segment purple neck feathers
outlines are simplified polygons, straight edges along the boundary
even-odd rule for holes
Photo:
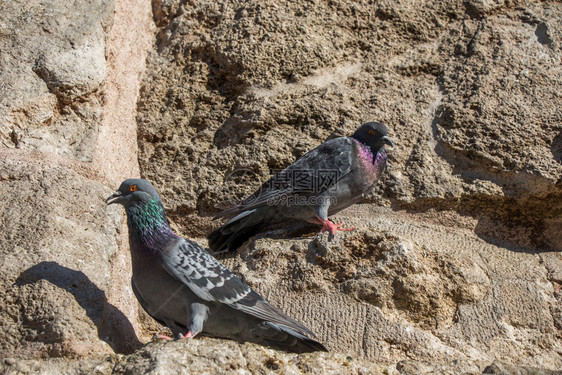
[[[128,207],[126,211],[128,219],[129,235],[131,243],[136,248],[142,248],[149,252],[154,253],[165,248],[173,240],[179,238],[168,225],[165,212],[160,199],[152,199],[152,200]]]
[[[384,147],[376,151],[375,151],[368,146],[355,139],[353,139],[360,148],[359,153],[361,160],[382,168],[386,165],[387,155]]]

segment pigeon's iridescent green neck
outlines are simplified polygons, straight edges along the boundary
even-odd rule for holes
[[[143,245],[148,249],[157,249],[162,245],[173,239],[178,237],[169,226],[166,217],[163,205],[159,199],[154,198],[148,201],[139,202],[126,208],[128,219],[128,223],[130,234],[130,238],[137,238],[142,246]]]

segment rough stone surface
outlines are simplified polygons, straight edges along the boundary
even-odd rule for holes
[[[102,352],[111,352],[111,339],[106,338],[109,332],[103,321],[104,311],[113,307],[108,305],[104,291],[111,285],[110,272],[110,258],[118,250],[114,240],[115,226],[121,219],[116,210],[108,210],[100,203],[110,190],[98,184],[94,184],[71,171],[60,168],[2,161],[0,169],[0,191],[4,199],[0,207],[2,231],[0,245],[1,260],[0,315],[0,356],[36,357],[47,356],[82,356]]]
[[[105,207],[104,200],[123,178],[138,175],[136,141],[130,144],[113,135],[132,127],[135,131],[134,111],[147,45],[135,33],[136,47],[122,51],[126,38],[108,32],[122,30],[122,24],[142,13],[142,6],[132,9],[113,26],[115,2],[105,1],[70,4],[55,1],[39,2],[0,2],[3,17],[0,21],[0,85],[3,95],[0,101],[0,172],[0,187],[4,198],[0,206],[3,230],[1,236],[0,321],[1,335],[0,356],[19,358],[66,357],[73,358],[116,352],[129,352],[141,345],[134,328],[138,326],[135,301],[131,291],[123,287],[129,280],[127,263],[121,260],[128,252],[117,234],[123,223],[121,210]],[[120,105],[112,116],[103,115],[106,96]],[[133,62],[115,67],[115,55]],[[107,76],[115,81],[118,74],[122,81],[105,85]],[[139,49],[143,47],[138,63],[131,58]],[[151,29],[146,27],[144,39],[152,40]],[[133,159],[118,158],[121,154],[134,155]],[[114,163],[120,166],[118,171],[107,167]]]
[[[359,205],[338,216],[364,230],[340,236],[332,243],[305,235],[306,229],[272,232],[251,242],[225,262],[274,303],[310,325],[332,349],[380,361],[396,362],[407,358],[446,362],[456,359],[490,362],[496,359],[554,369],[562,366],[560,339],[560,286],[556,270],[561,268],[562,233],[561,138],[560,3],[552,2],[516,4],[502,1],[426,2],[413,1],[364,3],[344,2],[279,4],[274,1],[245,3],[161,1],[154,7],[158,36],[150,54],[138,108],[141,174],[157,183],[176,229],[188,236],[203,236],[218,224],[209,220],[221,207],[249,193],[268,177],[270,170],[282,168],[329,137],[350,133],[365,119],[386,122],[396,146],[390,152],[390,167],[380,186]]]
[[[141,350],[126,356],[108,355],[78,360],[49,359],[40,361],[36,360],[17,360],[13,358],[7,358],[0,362],[0,372],[9,375],[32,374],[52,375],[65,374],[93,374],[97,375],[138,374],[268,374],[296,374],[373,375],[383,374],[398,375],[414,375],[433,374],[456,375],[496,374],[509,375],[556,375],[560,372],[526,366],[518,366],[499,361],[491,363],[481,363],[458,360],[442,363],[409,360],[401,361],[395,366],[381,365],[348,355],[334,353],[288,354],[249,343],[241,344],[230,341],[205,338],[186,341],[148,344]]]
[[[354,226],[369,225],[369,229],[344,234],[329,243],[326,236],[291,239],[271,233],[247,244],[238,255],[223,261],[243,276],[246,281],[273,303],[309,325],[329,349],[386,363],[395,363],[406,358],[447,363],[456,359],[489,362],[495,359],[505,359],[514,363],[539,367],[558,368],[562,365],[558,311],[559,297],[538,254],[519,253],[486,243],[469,230],[432,224],[386,210],[359,211],[359,215],[379,218],[366,221],[358,218],[357,209],[347,209],[339,218]]]
[[[92,160],[101,116],[102,88],[106,74],[105,56],[106,52],[105,38],[112,22],[113,0],[71,3],[51,0],[42,2],[14,1],[1,2],[0,9],[3,15],[0,24],[0,47],[2,54],[0,61],[0,84],[3,94],[0,100],[0,140],[3,147],[29,149],[50,152],[84,161]]]
[[[62,374],[69,375],[79,375],[84,374],[101,375],[112,374],[112,370],[118,359],[115,355],[108,355],[101,357],[99,356],[92,358],[77,360],[71,360],[60,358],[52,358],[44,360],[27,360],[7,358],[0,362],[0,370],[3,374],[10,375],[58,375]]]
[[[139,139],[141,171],[158,185],[175,220],[191,235],[204,235],[214,226],[205,218],[219,211],[214,207],[230,203],[247,194],[267,178],[271,169],[283,168],[328,137],[350,133],[364,120],[378,120],[387,123],[397,146],[392,150],[389,171],[377,192],[388,205],[422,210],[446,208],[498,222],[495,232],[482,231],[493,238],[512,239],[519,245],[562,249],[561,197],[562,137],[560,50],[560,4],[556,2],[530,3],[517,6],[500,2],[425,2],[413,1],[364,3],[351,2],[278,4],[274,2],[251,2],[239,5],[227,1],[214,3],[167,1],[157,3],[155,15],[159,29],[139,103]],[[529,227],[531,234],[514,236]],[[380,201],[374,194],[367,201]]]
[[[0,248],[0,373],[88,373],[101,374],[214,372],[218,373],[471,374],[489,373],[554,374],[562,367],[562,118],[561,23],[562,5],[557,1],[521,2],[495,0],[336,2],[220,1],[118,0],[70,3],[53,0],[44,2],[0,1],[0,147],[1,237]],[[271,170],[283,168],[327,138],[351,133],[361,122],[370,120],[386,122],[396,146],[391,151],[388,171],[374,193],[336,217],[360,230],[339,235],[331,242],[310,232],[317,228],[295,226],[261,234],[222,260],[272,303],[312,328],[332,352],[299,356],[225,340],[203,339],[183,342],[140,344],[162,328],[138,308],[129,286],[130,264],[122,209],[105,206],[103,200],[125,178],[141,175],[153,181],[163,196],[174,229],[205,244],[204,235],[219,224],[210,219],[222,207],[244,197],[268,177]]]
[[[120,361],[114,368],[114,374],[132,374],[136,373],[153,374],[175,374],[179,372],[225,374],[309,373],[314,372],[336,374],[382,374],[383,367],[379,366],[374,363],[340,354],[317,353],[300,355],[284,353],[252,344],[239,344],[231,341],[211,339],[201,339],[199,340],[150,344],[134,354]]]

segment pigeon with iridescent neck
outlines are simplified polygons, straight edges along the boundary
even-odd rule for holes
[[[261,230],[287,221],[300,220],[315,224],[322,225],[321,232],[328,231],[331,239],[338,230],[346,231],[355,229],[342,227],[343,223],[335,224],[327,218],[332,215],[355,203],[372,190],[385,168],[387,159],[385,145],[394,146],[387,134],[386,126],[378,122],[368,122],[359,127],[351,137],[342,137],[328,140],[296,161],[292,165],[277,173],[260,187],[256,192],[239,204],[224,211],[215,217],[232,217],[229,221],[208,235],[209,247],[216,252],[236,249],[247,239]]]
[[[307,328],[272,306],[195,242],[183,238],[174,233],[168,224],[161,200],[156,190],[148,181],[141,179],[128,179],[122,183],[119,189],[107,199],[107,204],[118,203],[124,206],[127,216],[130,248],[132,259],[132,289],[142,307],[153,317],[170,328],[175,338],[191,338],[199,334],[212,337],[233,339],[241,342],[248,341],[298,353],[327,350],[322,344],[313,338],[314,334]]]

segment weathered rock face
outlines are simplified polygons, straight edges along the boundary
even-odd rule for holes
[[[252,241],[239,255],[225,261],[268,298],[313,327],[330,347],[380,361],[410,358],[449,361],[455,358],[489,361],[499,357],[516,363],[560,368],[559,271],[562,266],[560,254],[549,251],[562,249],[562,206],[560,140],[562,128],[560,64],[560,4],[548,2],[519,5],[501,2],[445,2],[309,3],[281,5],[274,2],[235,4],[225,2],[184,4],[177,1],[163,1],[156,6],[155,17],[159,32],[151,54],[139,104],[139,139],[141,171],[159,187],[176,225],[183,234],[201,236],[217,225],[208,220],[218,206],[248,194],[267,178],[271,169],[283,168],[327,138],[350,133],[365,119],[386,122],[396,146],[391,152],[390,169],[375,193],[364,201],[389,206],[394,210],[348,210],[339,215],[366,231],[342,236],[331,245],[312,238],[289,240],[286,233],[270,233],[258,242]]]
[[[252,344],[240,344],[230,341],[205,338],[188,342],[151,343],[135,353],[127,356],[108,355],[78,360],[63,360],[58,358],[45,360],[16,360],[9,358],[0,363],[0,370],[7,375],[34,374],[94,374],[98,375],[121,374],[190,374],[194,373],[213,374],[308,374],[312,373],[329,374],[351,374],[356,375],[400,374],[409,375],[432,374],[456,375],[461,374],[492,374],[555,375],[560,372],[527,366],[518,366],[500,361],[487,365],[469,361],[457,360],[447,363],[423,362],[410,360],[398,362],[396,369],[350,356],[336,353],[290,354],[277,351]]]
[[[12,1],[1,4],[3,17],[0,23],[2,34],[0,45],[2,51],[0,84],[3,94],[0,103],[0,138],[4,147],[30,149],[50,152],[81,160],[92,160],[102,114],[101,103],[103,96],[101,89],[106,76],[105,39],[113,19],[114,0],[102,0],[91,2],[63,3],[55,0],[34,4],[27,1]]]
[[[110,259],[118,249],[114,239],[115,226],[121,220],[116,210],[108,211],[99,203],[109,190],[63,168],[32,165],[3,161],[0,188],[4,200],[1,208],[2,228],[1,262],[2,276],[0,318],[2,325],[1,348],[3,355],[32,356],[81,356],[102,352],[111,352],[112,341],[107,339],[108,332],[102,321],[104,310],[109,308],[104,290],[108,290],[111,284],[110,273]],[[121,322],[130,324],[124,316]]]
[[[395,363],[405,358],[447,363],[456,360],[477,360],[488,364],[498,357],[522,365],[557,368],[560,362],[559,318],[556,311],[557,295],[550,280],[548,267],[541,266],[542,258],[519,253],[486,243],[469,230],[432,224],[386,210],[359,212],[360,216],[380,218],[367,220],[370,230],[347,233],[330,242],[324,238],[278,239],[261,238],[246,245],[239,256],[222,260],[243,276],[246,282],[297,318],[308,323],[330,349],[387,363]],[[355,209],[353,214],[341,216],[351,225],[366,225]],[[541,341],[541,349],[537,349],[536,341]]]
[[[2,13],[0,47],[2,51],[0,83],[3,90],[0,105],[0,136],[3,148],[0,188],[4,199],[0,207],[2,222],[1,246],[2,264],[0,319],[2,328],[1,351],[3,356],[39,357],[46,356],[82,356],[102,352],[112,352],[102,320],[107,301],[104,291],[110,287],[110,259],[117,250],[114,227],[121,219],[114,210],[109,214],[99,202],[109,189],[81,176],[70,168],[56,164],[57,157],[50,153],[71,158],[66,164],[72,164],[73,160],[92,160],[101,114],[101,87],[105,78],[105,36],[111,26],[113,3],[105,1],[71,5],[56,1],[37,4],[15,1],[0,4]],[[9,148],[46,152],[23,160],[17,152],[10,161]]]
[[[155,374],[175,374],[179,372],[219,374],[294,373],[309,373],[319,371],[323,373],[356,374],[382,374],[383,367],[373,363],[339,354],[320,353],[300,355],[283,353],[253,344],[239,344],[231,341],[211,339],[204,339],[191,342],[175,342],[164,344],[150,344],[125,360],[121,360],[114,368],[113,374],[130,374],[134,373]]]
[[[2,232],[0,236],[0,353],[2,373],[174,373],[192,371],[223,373],[460,373],[553,373],[562,367],[562,218],[562,78],[560,73],[562,6],[559,2],[463,1],[378,1],[371,4],[348,1],[295,3],[218,1],[212,2],[104,0],[85,3],[0,1],[0,86],[4,90],[0,103],[0,179]],[[203,236],[219,224],[210,220],[219,207],[244,197],[268,178],[271,169],[281,169],[328,138],[350,134],[362,121],[384,121],[396,146],[390,150],[389,169],[372,195],[337,216],[359,230],[338,235],[333,242],[297,227],[258,235],[222,261],[271,302],[311,328],[333,352],[296,356],[249,344],[210,339],[151,344],[138,349],[160,326],[139,309],[129,287],[130,270],[126,231],[120,207],[105,207],[104,198],[125,178],[141,175],[156,183],[177,232],[205,243]]]
[[[481,234],[512,240],[522,227],[533,227],[533,234],[515,239],[518,244],[562,249],[560,214],[561,134],[560,63],[559,4],[549,2],[519,7],[502,4],[494,7],[478,2],[382,2],[360,5],[353,2],[292,4],[283,7],[273,2],[251,2],[241,6],[226,2],[186,4],[166,0],[157,6],[156,21],[160,27],[139,106],[139,138],[141,168],[163,191],[174,217],[190,234],[204,235],[212,226],[198,217],[218,212],[214,206],[247,194],[268,176],[270,169],[283,168],[329,136],[349,134],[364,120],[379,120],[387,124],[397,147],[392,150],[390,170],[378,192],[398,206],[426,210],[434,207],[454,209],[473,216],[483,216],[502,223],[502,231]]]
[[[126,154],[126,142],[106,137],[113,128],[126,126],[102,120],[104,94],[113,93],[105,88],[106,77],[116,71],[105,59],[113,53],[106,43],[111,35],[115,2],[104,1],[70,4],[54,1],[35,3],[17,1],[0,4],[3,16],[0,22],[0,84],[3,90],[0,102],[0,135],[1,143],[0,190],[4,199],[0,205],[2,228],[0,236],[0,295],[2,299],[0,306],[0,356],[17,358],[42,357],[80,357],[116,352],[128,352],[141,345],[134,330],[137,320],[126,317],[127,307],[134,300],[130,291],[123,291],[117,268],[122,266],[116,229],[123,225],[120,209],[105,207],[104,200],[131,168],[126,159],[119,160],[121,174],[107,173],[107,167],[120,152],[109,153],[118,143]],[[135,78],[135,69],[129,69],[128,74]],[[136,146],[127,152],[136,156]],[[112,189],[105,186],[110,181]]]

